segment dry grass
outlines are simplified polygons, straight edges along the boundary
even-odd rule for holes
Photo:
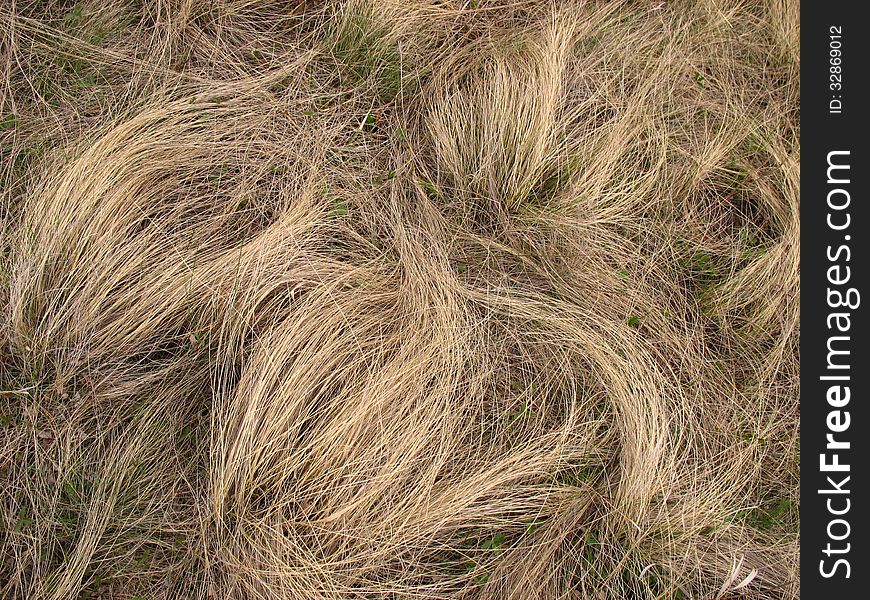
[[[608,2],[175,0],[9,1],[0,10],[2,197],[0,428],[0,595],[7,598],[284,598],[725,599],[798,597],[799,70],[797,1]]]

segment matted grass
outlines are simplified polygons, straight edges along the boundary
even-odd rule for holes
[[[163,0],[11,1],[0,7],[2,194],[0,233],[0,490],[0,595],[6,598],[461,599],[721,599],[798,597],[799,23],[797,2],[718,0],[652,2]]]

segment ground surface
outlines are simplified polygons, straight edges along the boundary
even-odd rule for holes
[[[7,598],[446,598],[577,599],[790,598],[798,597],[799,63],[797,2],[716,0],[649,2],[165,0],[10,1],[0,6],[0,308],[0,596]]]

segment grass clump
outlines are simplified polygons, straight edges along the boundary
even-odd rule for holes
[[[371,82],[378,100],[383,103],[389,102],[396,97],[402,85],[401,57],[396,42],[390,38],[391,29],[388,23],[379,23],[373,4],[362,2],[345,7],[337,21],[329,49],[341,67],[351,77],[351,81],[364,82]]]
[[[232,599],[437,598],[789,599],[798,597],[799,92],[796,13],[781,3],[700,1],[641,6],[634,2],[300,2],[213,0],[205,3],[109,1],[11,3],[0,8],[8,83],[0,94],[0,478],[0,596],[11,598],[228,598]]]

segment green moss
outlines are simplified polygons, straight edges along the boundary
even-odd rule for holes
[[[332,213],[333,215],[342,217],[348,215],[348,207],[346,202],[340,197],[335,197],[332,201]]]
[[[0,117],[0,131],[10,130],[17,128],[18,123],[18,119],[16,115],[12,113],[9,113]]]
[[[775,499],[761,507],[758,507],[748,512],[746,516],[746,524],[759,530],[788,529],[792,529],[797,530],[797,520],[791,499],[785,498]]]

